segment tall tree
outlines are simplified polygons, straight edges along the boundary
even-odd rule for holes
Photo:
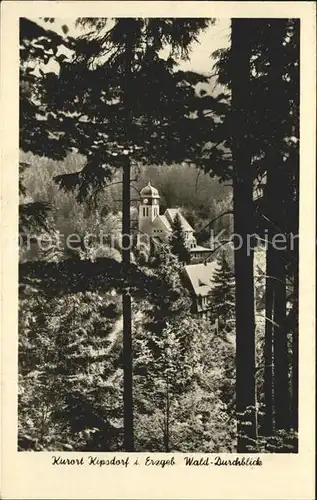
[[[266,126],[258,125],[262,132],[262,157],[258,164],[263,166],[266,174],[263,199],[258,207],[262,226],[267,230],[266,309],[265,364],[264,391],[266,410],[265,433],[271,436],[275,417],[276,429],[288,429],[290,425],[290,396],[289,373],[290,373],[288,336],[290,324],[287,319],[286,299],[289,294],[290,278],[297,274],[296,263],[298,256],[290,248],[291,235],[298,233],[298,164],[296,160],[296,148],[298,151],[298,104],[299,86],[298,69],[299,65],[298,54],[298,23],[293,20],[283,20],[260,21],[257,40],[258,46],[255,65],[261,72],[261,89],[264,104],[263,109]],[[259,90],[254,89],[254,99]],[[285,244],[281,245],[281,237]]]
[[[177,212],[172,224],[171,246],[171,250],[173,254],[177,256],[180,262],[188,264],[190,261],[190,254],[186,244],[185,236],[180,215]]]
[[[250,102],[250,69],[251,47],[248,29],[248,19],[232,19],[231,50],[230,55],[232,67],[237,69],[231,76],[232,104],[232,118],[235,128],[235,132],[231,144],[233,164],[233,197],[234,219],[234,232],[238,237],[234,253],[236,292],[236,404],[238,420],[238,452],[244,452],[248,451],[248,445],[253,445],[257,437],[255,380],[255,337],[253,263],[253,251],[250,244],[250,235],[254,234],[253,180],[254,176],[251,163],[250,136],[248,119]]]
[[[66,189],[77,189],[79,201],[87,198],[94,199],[111,178],[114,171],[119,168],[123,171],[123,230],[124,236],[123,265],[127,272],[130,264],[130,250],[125,247],[130,238],[129,204],[130,198],[130,168],[132,162],[153,163],[191,161],[196,159],[202,143],[200,121],[207,122],[212,128],[214,121],[213,116],[203,116],[201,110],[215,106],[215,100],[205,95],[197,96],[194,86],[199,82],[207,79],[192,72],[175,71],[175,55],[186,59],[192,41],[196,40],[198,33],[210,24],[210,20],[200,19],[183,20],[171,19],[80,19],[79,24],[92,28],[92,33],[78,39],[73,43],[74,56],[71,61],[59,58],[59,74],[42,75],[41,111],[42,119],[41,132],[53,149],[46,148],[49,155],[58,158],[63,156],[67,150],[74,148],[87,157],[86,166],[79,172],[61,176],[56,179],[60,186]],[[131,325],[131,305],[128,291],[123,283],[125,367],[126,447],[130,452],[133,448]],[[171,49],[167,61],[159,57],[159,53],[165,45]],[[39,151],[36,133],[34,139],[35,145],[28,140],[24,148]],[[32,98],[23,103],[23,113],[27,114],[27,106]],[[193,120],[193,111],[201,113]]]
[[[133,400],[133,363],[132,340],[132,322],[131,297],[128,289],[124,287],[122,293],[123,315],[123,357],[124,379],[124,393],[123,397],[124,409],[124,449],[127,451],[134,451]],[[131,171],[131,157],[127,154],[122,159],[122,205],[123,209],[122,226],[122,256],[123,270],[124,274],[128,274],[131,260],[131,227],[130,214],[131,198],[130,193]],[[132,66],[134,55],[136,41],[131,36],[133,32],[133,25],[131,31],[126,32],[123,38],[124,49],[123,70],[123,106],[126,112],[125,123],[125,145],[129,148],[132,138],[131,129],[133,117],[131,113],[133,112],[132,103],[133,96],[131,95],[132,77]]]
[[[230,343],[210,334],[210,325],[195,318],[181,315],[169,319],[167,326],[157,334],[151,335],[144,324],[139,324],[134,335],[136,347],[136,372],[135,376],[137,417],[136,436],[138,445],[142,451],[170,451],[191,452],[200,451],[209,452],[232,451],[235,446],[234,418],[227,412],[227,407],[222,398],[222,389],[229,395],[224,385],[225,362],[229,362],[231,369],[234,365],[233,347]],[[218,364],[221,357],[222,363]]]
[[[272,243],[274,235],[278,233],[286,235],[288,249],[290,236],[298,233],[298,144],[299,60],[298,56],[299,44],[299,22],[293,19],[284,19],[276,20],[258,19],[249,21],[248,25],[250,65],[248,70],[249,80],[249,97],[248,122],[245,134],[236,128],[236,122],[229,111],[224,123],[230,131],[228,136],[238,138],[244,144],[251,158],[252,170],[249,163],[244,163],[254,183],[262,188],[264,194],[253,203],[254,225],[259,235],[269,241],[267,261],[265,369],[264,395],[267,409],[265,433],[270,434],[273,428],[274,404],[278,405],[280,415],[288,411],[286,380],[287,364],[286,356],[285,295],[286,283],[291,277],[296,289],[297,264],[298,246],[297,238],[294,251],[274,251]],[[234,86],[237,79],[236,60],[230,56],[230,50],[218,51],[219,59],[217,65],[219,82],[228,85],[232,90],[232,97],[234,100]],[[273,398],[273,341],[274,331],[281,333],[276,339],[275,346],[281,357],[281,365],[276,367],[275,376],[284,387],[283,395]],[[293,338],[293,401],[297,401],[297,334]],[[249,208],[251,212],[250,183],[245,195],[249,198]],[[293,325],[292,330],[295,334],[297,321],[293,313],[292,317]],[[247,93],[246,85],[240,93]],[[295,420],[297,411],[293,405]],[[248,222],[250,218],[246,209],[246,215]],[[279,320],[278,324],[274,321],[274,316]],[[273,300],[277,292],[277,301]],[[282,393],[281,384],[278,393]]]
[[[61,442],[69,445],[72,450],[98,450],[122,448],[122,375],[117,373],[112,366],[121,343],[115,334],[115,329],[121,313],[118,297],[115,302],[110,294],[92,292],[74,293],[59,297],[34,296],[34,291],[27,286],[20,300],[19,321],[19,431],[20,438],[26,435],[37,440],[38,444],[46,449],[51,446],[58,450]],[[107,380],[111,373],[112,383]]]
[[[273,434],[274,403],[273,402],[273,318],[274,296],[274,286],[272,276],[273,269],[272,260],[272,252],[268,250],[266,261],[266,273],[265,298],[265,331],[264,354],[264,397],[265,413],[263,431],[265,435],[270,436]],[[271,242],[272,231],[270,231],[268,235]]]
[[[226,258],[224,252],[221,252],[217,259],[217,267],[215,270],[213,277],[213,286],[211,294],[213,318],[219,322],[224,327],[228,327],[232,330],[235,313],[235,282],[234,275]]]

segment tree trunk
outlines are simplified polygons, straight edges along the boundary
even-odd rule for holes
[[[296,160],[293,164],[294,170],[294,200],[296,208],[294,218],[294,224],[293,231],[295,236],[296,234],[294,249],[294,258],[295,262],[294,269],[294,321],[292,343],[292,428],[296,431],[298,431],[298,392],[299,376],[298,372],[299,354],[298,350],[299,334],[299,252],[299,147],[296,153]],[[295,96],[296,107],[299,115],[299,70],[297,75],[298,83],[298,91]],[[295,123],[293,130],[295,136],[300,137],[299,122],[299,118]],[[295,32],[299,41],[300,30],[300,20],[296,19]],[[299,42],[296,47],[297,53],[297,61],[300,57],[299,50]]]
[[[265,413],[263,429],[263,434],[270,437],[273,433],[273,311],[274,289],[274,284],[272,278],[272,248],[270,243],[267,248],[266,259],[266,275],[265,298],[265,314],[266,318],[265,323],[264,358],[264,395]],[[269,232],[268,237],[270,242],[272,237],[271,232]]]
[[[123,171],[122,186],[122,263],[124,280],[130,271],[131,251],[131,219],[130,215],[131,201],[130,189],[131,179],[131,162],[130,158],[131,150],[131,127],[133,118],[131,113],[133,96],[131,92],[132,66],[134,45],[129,38],[128,33],[126,33],[125,46],[125,54],[123,64],[124,75],[125,77],[123,87],[123,102],[125,109],[125,144],[126,154],[122,154],[122,167]],[[124,448],[126,452],[134,452],[133,404],[133,360],[132,337],[132,319],[131,298],[129,290],[124,286],[122,295],[123,315],[123,342],[124,388],[123,393],[124,405]],[[131,20],[127,20],[127,29],[129,32]]]
[[[232,19],[232,46],[231,51],[232,65],[236,70],[232,79],[232,105],[234,129],[234,135],[232,139],[233,175],[234,232],[239,238],[234,250],[236,294],[236,404],[238,423],[238,452],[244,453],[249,450],[248,445],[255,445],[257,437],[255,375],[255,335],[254,302],[253,253],[248,244],[248,238],[253,232],[253,179],[251,163],[250,148],[248,144],[248,112],[250,85],[250,40],[248,30],[248,20],[242,19]]]
[[[292,340],[292,366],[291,389],[292,393],[291,410],[291,419],[293,431],[298,431],[298,392],[299,376],[298,372],[299,354],[298,348],[299,324],[298,325],[299,317],[299,241],[297,237],[295,240],[294,253],[295,262],[294,269],[294,310],[293,317]],[[299,236],[299,200],[298,196],[299,184],[297,178],[296,188],[297,192],[297,196],[296,203],[297,201],[296,219],[294,231]]]
[[[274,239],[274,236],[280,236],[285,230],[282,199],[284,199],[283,187],[287,181],[283,169],[282,161],[277,152],[273,163],[268,172],[267,179],[268,209],[267,213],[270,223],[270,228],[268,232],[269,242],[267,252],[267,274],[268,286],[266,293],[267,316],[265,338],[265,392],[266,414],[265,434],[269,435],[270,430],[288,429],[290,421],[290,394],[288,348],[286,305],[286,263],[288,252],[283,247],[279,246],[279,240]],[[272,373],[270,368],[272,341],[273,336],[273,384],[271,379]],[[272,389],[273,391],[273,412],[271,406],[272,400]]]
[[[169,443],[170,421],[169,423],[170,417],[170,407],[169,388],[169,382],[168,377],[167,375],[166,386],[166,420],[165,435],[164,444],[165,448],[165,452],[169,452],[170,451],[169,447]]]
[[[124,450],[130,452],[134,451],[133,420],[133,375],[132,330],[131,307],[131,297],[128,290],[124,288],[122,296],[123,306],[123,354],[124,376],[124,391],[123,395],[124,405]],[[123,212],[122,233],[122,261],[124,277],[129,273],[130,259],[130,243],[131,239],[130,230],[130,159],[127,157],[123,159],[123,172],[122,195]]]
[[[247,235],[252,234],[251,223],[246,216],[247,210],[252,211],[252,198],[247,199],[245,190],[240,191],[239,187],[234,182],[234,232],[240,236],[240,241],[244,241],[241,247],[235,250],[236,310],[236,407],[238,415],[238,452],[244,453],[248,451],[247,445],[254,445],[257,435],[255,380],[255,335],[253,273],[253,251],[247,246]],[[252,183],[248,190],[252,192]],[[245,425],[246,421],[250,425]]]
[[[281,64],[281,53],[283,53],[283,43],[286,32],[285,20],[281,19],[271,20],[269,32],[271,49],[269,55],[270,60],[268,89],[269,101],[269,119],[275,136],[271,137],[270,149],[268,156],[267,179],[267,190],[268,200],[267,213],[269,221],[269,245],[267,253],[270,268],[268,274],[272,284],[274,298],[273,302],[273,386],[274,418],[275,430],[289,428],[290,412],[290,399],[288,355],[288,346],[286,318],[286,269],[287,251],[285,247],[279,247],[279,242],[272,237],[288,232],[288,224],[287,201],[289,194],[288,186],[289,182],[288,174],[282,153],[285,133],[282,117],[276,106],[276,100],[287,109],[287,104],[283,79],[283,64]]]
[[[273,430],[288,429],[290,422],[290,395],[289,372],[288,347],[286,305],[286,263],[288,252],[283,247],[279,247],[279,239],[275,240],[273,236],[281,236],[285,229],[283,219],[283,206],[280,201],[283,197],[283,187],[287,181],[281,167],[282,161],[276,153],[274,162],[268,172],[267,183],[268,208],[267,213],[270,224],[268,234],[269,242],[267,252],[267,276],[266,299],[265,357],[264,392],[266,411],[264,431],[265,435],[271,435]],[[272,377],[272,340],[273,342],[273,380]],[[272,407],[272,393],[273,395],[273,410]]]
[[[292,427],[294,431],[298,432],[298,386],[299,382],[298,373],[298,299],[296,296],[296,300],[294,316],[294,320],[296,323],[293,328],[292,337],[292,377],[291,381],[292,391],[291,416]],[[295,281],[295,293],[297,296],[298,284],[298,276],[296,276]]]
[[[294,281],[294,309],[292,335],[292,371],[291,386],[292,396],[291,415],[292,427],[297,433],[298,429],[298,395],[299,375],[298,371],[299,357],[298,345],[299,339],[299,150],[296,156],[296,160],[294,163],[294,201],[295,205],[294,224],[292,229],[295,236],[294,243],[294,249],[293,253],[294,257],[294,269],[293,273]],[[299,122],[297,121],[294,132],[299,137]],[[299,108],[299,98],[297,95],[297,105]],[[299,24],[297,28],[299,32]]]
[[[283,429],[287,430],[290,426],[290,405],[289,382],[288,376],[289,372],[288,359],[288,347],[286,325],[286,272],[285,263],[282,255],[277,255],[284,253],[280,250],[272,249],[275,254],[275,265],[274,306],[274,327],[274,397],[275,419],[275,430]]]

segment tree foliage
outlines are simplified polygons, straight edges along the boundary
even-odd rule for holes
[[[49,302],[33,295],[27,295],[20,301],[19,334],[19,417],[20,439],[25,435],[35,439],[42,449],[59,448],[64,442],[74,450],[86,450],[111,449],[119,445],[122,440],[122,411],[120,401],[122,397],[122,376],[116,367],[120,342],[116,328],[120,317],[120,305],[111,296],[94,292],[87,292],[52,298]],[[113,378],[109,384],[110,373]]]
[[[233,415],[228,414],[227,405],[222,398],[223,382],[223,365],[219,365],[215,357],[217,339],[210,337],[209,325],[188,316],[170,322],[160,333],[153,336],[140,329],[135,332],[136,353],[135,374],[136,398],[136,438],[138,448],[142,451],[192,452],[196,451],[211,452],[230,451],[234,448],[235,422]],[[230,366],[234,365],[233,347],[222,341],[222,347],[226,353],[225,357]]]
[[[173,221],[172,225],[171,246],[171,250],[173,254],[177,256],[180,262],[189,264],[190,259],[190,255],[186,243],[185,235],[180,216],[177,212]]]
[[[131,333],[131,301],[135,318],[141,315],[142,325],[134,323],[136,441],[143,451],[232,451],[236,415],[239,422],[238,451],[274,451],[295,449],[298,414],[298,244],[279,253],[271,251],[274,232],[284,232],[289,245],[291,232],[298,232],[299,81],[299,23],[294,19],[233,20],[232,48],[218,54],[218,82],[229,89],[215,98],[210,92],[199,92],[199,85],[209,79],[194,72],[178,71],[177,58],[189,58],[191,43],[213,22],[205,19],[78,19],[78,24],[90,30],[74,40],[65,25],[60,35],[22,17],[20,27],[20,146],[23,152],[71,163],[70,168],[57,171],[42,160],[37,163],[36,183],[43,183],[36,196],[27,197],[31,184],[29,161],[20,163],[20,231],[55,236],[56,246],[37,255],[38,262],[23,262],[20,267],[20,449],[122,449],[122,368],[126,367],[126,354],[119,341],[112,345],[110,341],[118,316],[118,300],[109,299],[112,290],[123,300],[125,332]],[[167,166],[186,162],[186,173],[195,166],[218,179],[233,182],[233,229],[227,220],[226,228],[246,237],[256,231],[262,236],[269,232],[265,294],[268,299],[271,286],[274,300],[266,301],[266,333],[255,331],[253,254],[247,254],[245,245],[235,253],[236,328],[227,335],[211,335],[210,326],[189,316],[190,300],[180,281],[180,264],[168,247],[153,255],[132,263],[130,251],[123,252],[123,265],[118,255],[121,239],[118,223],[130,234],[130,174],[158,166],[166,173],[163,203],[170,205],[174,198]],[[79,245],[75,252],[62,253],[59,248],[61,232],[69,234],[74,226],[84,237],[91,228],[95,233],[104,226],[118,238],[112,253],[94,240],[88,249]],[[232,277],[224,260],[216,274],[213,293],[214,314],[222,318],[232,316]],[[184,189],[184,212],[201,233],[201,241],[207,240],[208,217],[218,218],[220,203],[201,197],[196,208],[188,202],[188,192]],[[107,197],[103,191],[124,180],[122,214],[118,213],[117,188]],[[186,262],[180,228],[176,219],[178,238],[171,250]],[[262,403],[262,393],[255,400],[255,387],[264,391],[264,415],[271,424],[267,428],[257,405]],[[221,207],[228,216],[232,203],[228,196]],[[96,217],[95,209],[105,200],[104,212]],[[233,336],[237,337],[235,374]],[[55,64],[56,72],[47,71],[47,63]],[[288,299],[293,303],[289,315],[286,307]],[[231,381],[237,376],[236,394]],[[47,177],[56,181],[48,187]],[[284,434],[291,425],[295,432]],[[273,437],[273,423],[279,429]],[[255,200],[255,189],[262,195]],[[161,49],[169,50],[165,59]],[[137,179],[131,182],[138,191]],[[286,291],[291,282],[291,295]]]
[[[212,308],[213,318],[218,320],[222,325],[226,325],[229,330],[234,327],[235,307],[235,287],[234,274],[227,261],[224,252],[221,252],[217,259],[217,267],[213,276],[213,286],[211,294]]]
[[[206,122],[210,130],[216,126],[213,118],[202,111],[219,105],[211,95],[196,95],[195,85],[206,78],[193,72],[177,71],[175,57],[187,57],[192,42],[201,30],[208,26],[209,20],[135,19],[117,19],[101,34],[101,26],[107,27],[107,20],[100,19],[94,31],[95,36],[85,36],[68,43],[74,52],[71,60],[58,58],[60,72],[44,74],[35,81],[41,90],[30,89],[23,93],[21,104],[22,115],[27,119],[31,102],[38,117],[41,113],[41,134],[33,133],[34,141],[37,137],[42,141],[38,145],[48,156],[58,159],[74,148],[88,159],[82,170],[57,177],[57,182],[65,189],[78,188],[78,198],[82,200],[89,195],[94,196],[98,190],[106,185],[116,168],[121,167],[122,154],[128,152],[133,161],[148,164],[172,163],[186,161],[198,161],[201,155],[197,153],[207,141],[203,136]],[[125,48],[127,43],[133,56],[131,63],[131,77],[128,90],[121,82],[126,57]],[[24,141],[22,136],[21,149],[39,152],[36,145]],[[160,49],[167,44],[170,51],[169,59],[165,60],[159,56]],[[124,124],[128,113],[130,117],[129,136],[127,140]],[[25,48],[24,22],[21,26],[22,49]],[[92,25],[95,20],[79,20],[79,23]],[[45,43],[41,48],[41,58],[45,59]],[[20,128],[28,130],[29,124],[22,122]],[[34,103],[36,98],[41,101],[37,107]],[[31,62],[27,59],[26,66]],[[41,137],[46,134],[45,140]]]
[[[233,186],[235,223],[234,232],[242,236],[241,227],[247,223],[246,217],[253,214],[246,231],[250,234],[257,232],[261,237],[267,232],[269,241],[267,257],[269,265],[267,275],[266,298],[271,296],[271,287],[277,300],[267,300],[266,351],[266,411],[269,424],[267,432],[271,434],[273,430],[273,377],[272,368],[274,355],[275,405],[278,427],[286,428],[290,423],[287,396],[289,389],[287,382],[290,368],[287,358],[286,303],[286,285],[289,277],[294,275],[294,283],[298,272],[298,245],[291,250],[290,237],[298,232],[298,166],[299,144],[299,22],[295,19],[256,19],[248,21],[232,20],[232,27],[238,30],[245,22],[245,30],[248,34],[246,39],[241,32],[229,50],[218,51],[216,67],[219,82],[231,90],[233,112],[228,112],[223,122],[222,130],[225,145],[232,154],[234,169],[229,166],[228,173],[237,184]],[[245,290],[245,300],[252,301],[253,278],[250,265],[248,274],[244,268],[241,275],[241,289],[238,274],[243,264],[239,261],[236,274],[237,298],[241,297],[243,279],[249,288],[249,293]],[[297,338],[297,319],[293,325],[294,344],[293,375],[293,414],[297,414],[298,400],[297,394],[298,379],[296,374],[298,369]],[[272,252],[272,240],[276,233],[285,235],[287,244],[285,251]],[[243,383],[249,393],[254,389],[253,371],[251,367],[248,385]],[[235,200],[245,205],[239,216]],[[245,339],[246,324],[241,319],[241,333]],[[242,158],[243,152],[239,155],[239,147],[244,149],[248,157]],[[252,190],[261,195],[251,201]],[[246,63],[242,68],[242,60],[238,55],[239,49]],[[246,347],[254,353],[250,338]],[[249,196],[249,207],[244,204]],[[237,303],[237,316],[241,308]],[[242,362],[241,371],[247,366]],[[238,350],[237,361],[241,358]],[[236,262],[239,252],[235,252]],[[237,323],[237,336],[240,329]],[[235,45],[236,49],[235,57],[233,50]],[[236,117],[240,117],[239,126]],[[245,352],[243,345],[241,353]]]

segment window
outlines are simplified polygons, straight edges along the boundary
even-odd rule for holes
[[[146,216],[150,215],[149,214],[149,209],[150,208],[146,207]]]
[[[146,211],[144,210],[146,210],[144,206],[143,208],[143,216],[147,215],[146,214]]]

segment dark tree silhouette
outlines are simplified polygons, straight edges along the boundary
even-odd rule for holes
[[[238,139],[247,152],[244,163],[249,174],[244,175],[247,184],[244,189],[246,225],[251,231],[256,229],[258,234],[268,240],[266,290],[265,294],[266,308],[266,327],[264,353],[265,360],[264,375],[264,400],[266,408],[265,421],[261,431],[270,436],[274,430],[274,414],[277,408],[277,428],[288,428],[290,419],[289,408],[289,387],[286,380],[291,380],[292,392],[293,429],[297,429],[298,395],[298,313],[297,309],[298,279],[298,240],[295,239],[294,250],[289,249],[291,233],[298,234],[298,198],[299,80],[299,21],[294,19],[281,19],[277,20],[257,19],[248,22],[249,44],[249,70],[243,65],[244,81],[240,94],[247,102],[248,114],[244,130],[240,130],[240,123],[228,112],[228,119],[224,121],[228,136],[233,139],[233,144]],[[236,81],[240,79],[239,55],[230,58],[230,50],[218,51],[219,60],[217,65],[219,82],[232,88],[232,107],[239,89],[235,89]],[[272,243],[274,237],[277,233],[286,235],[287,249],[283,251],[274,249]],[[240,182],[239,175],[234,165],[233,172],[227,168],[228,174],[232,173],[234,197]],[[262,190],[262,195],[252,203],[251,192],[251,182]],[[293,305],[291,315],[286,314],[285,300],[291,292]],[[290,342],[287,348],[287,333],[292,333],[293,342],[290,354]],[[239,295],[237,290],[237,317],[239,314]],[[290,374],[289,353],[292,358],[291,379]],[[272,390],[276,381],[277,394]],[[246,43],[240,42],[241,52]],[[254,221],[249,220],[253,211]],[[244,293],[250,298],[246,287]],[[234,157],[235,150],[233,145],[232,152]],[[249,83],[246,76],[248,70]],[[230,139],[227,144],[230,149]],[[237,374],[237,389],[239,384]]]
[[[235,313],[235,284],[234,275],[225,256],[224,252],[221,252],[217,259],[217,267],[213,276],[213,286],[211,294],[212,306],[212,314],[214,319],[219,321],[223,326],[227,326],[232,330]]]
[[[56,177],[56,182],[66,190],[77,190],[78,200],[94,200],[110,180],[117,169],[122,170],[123,194],[123,244],[122,255],[123,267],[126,275],[130,265],[130,172],[132,162],[151,163],[169,163],[196,160],[204,139],[199,122],[208,123],[212,128],[214,121],[213,117],[203,115],[202,110],[215,107],[216,101],[209,95],[196,95],[195,85],[207,78],[192,72],[175,71],[175,57],[187,58],[191,42],[195,40],[199,32],[210,24],[212,20],[200,19],[181,20],[175,19],[119,19],[109,24],[107,19],[80,19],[77,23],[93,29],[93,35],[84,36],[70,42],[75,54],[72,62],[59,58],[60,70],[58,75],[43,75],[38,84],[38,96],[43,97],[39,107],[32,105],[32,89],[22,95],[22,114],[27,120],[30,115],[36,126],[31,141],[26,132],[21,142],[22,148],[36,153],[45,151],[52,158],[61,158],[74,147],[88,159],[82,171]],[[125,442],[127,451],[133,451],[133,426],[131,312],[130,295],[123,282],[122,290],[124,317],[124,372]],[[159,57],[158,53],[165,46],[170,47],[170,56],[167,61]],[[23,21],[21,27],[31,33],[30,23]],[[36,117],[41,111],[44,123],[36,124]],[[99,37],[100,30],[108,27],[107,36]],[[49,37],[45,30],[40,30],[45,43]],[[191,118],[191,111],[198,111],[197,121]],[[46,60],[45,47],[41,52]],[[99,63],[105,55],[107,61]]]
[[[236,405],[238,420],[238,452],[246,452],[249,445],[253,445],[257,437],[255,378],[255,330],[254,307],[253,264],[253,252],[250,248],[248,237],[254,233],[253,208],[253,171],[251,165],[250,137],[248,127],[250,84],[250,64],[251,52],[250,35],[248,31],[248,19],[233,19],[231,40],[232,44],[230,56],[232,66],[238,69],[232,76],[232,114],[236,130],[231,144],[233,164],[233,197],[234,219],[234,233],[238,235],[240,240],[236,246],[234,253],[236,290]]]
[[[177,256],[180,262],[188,264],[190,261],[190,254],[188,249],[186,245],[185,235],[180,216],[177,212],[172,224],[171,246],[171,250],[173,254]]]
[[[262,236],[267,229],[269,242],[267,253],[264,400],[266,407],[265,435],[272,435],[275,414],[275,429],[298,428],[298,240],[293,250],[276,251],[271,243],[276,232],[298,233],[298,75],[299,23],[295,20],[258,20],[232,19],[232,48],[222,53],[218,64],[219,82],[229,86],[232,95],[222,94],[215,100],[208,92],[197,93],[196,84],[209,82],[207,78],[192,72],[177,71],[176,57],[186,57],[191,43],[210,22],[203,19],[114,19],[110,26],[107,19],[82,19],[78,22],[93,29],[91,34],[73,40],[64,26],[62,37],[25,19],[21,19],[20,39],[21,43],[20,142],[22,150],[62,160],[74,148],[87,159],[81,171],[56,177],[56,181],[62,189],[75,191],[78,201],[96,202],[101,191],[110,184],[115,174],[122,183],[122,264],[102,259],[95,263],[72,260],[66,263],[42,262],[21,267],[21,277],[25,282],[23,286],[38,286],[37,277],[41,276],[41,286],[47,296],[113,285],[122,296],[124,317],[123,358],[124,374],[125,450],[133,451],[132,338],[131,297],[139,297],[143,286],[143,293],[150,293],[153,300],[153,327],[162,332],[167,322],[163,308],[169,307],[171,315],[182,300],[182,290],[174,287],[167,293],[163,283],[166,277],[155,279],[130,262],[130,196],[131,168],[135,165],[169,165],[185,161],[223,180],[231,179],[233,190],[234,232],[239,234],[238,248],[234,250],[236,291],[236,322],[237,348],[236,407],[238,415],[238,451],[245,452],[256,446],[257,432],[255,381],[255,343],[253,253],[248,244],[250,235],[257,229]],[[34,224],[48,230],[48,205],[25,203],[20,212],[20,226],[26,230]],[[29,63],[40,60],[46,63],[51,57],[60,63],[59,74],[35,74]],[[174,252],[182,262],[186,262],[185,246],[178,223]],[[254,200],[254,184],[265,178],[262,199]],[[57,53],[61,44],[75,51],[71,61]],[[161,60],[159,53],[163,47],[170,47],[170,57]],[[288,315],[286,307],[290,286],[292,290],[292,309]],[[105,27],[109,28],[105,37],[98,36]],[[20,174],[28,167],[21,165]]]
[[[292,426],[290,410],[290,363],[288,334],[292,331],[296,340],[297,321],[293,313],[293,326],[287,317],[286,303],[290,285],[293,289],[293,307],[296,303],[298,267],[298,252],[290,247],[291,234],[298,234],[298,165],[296,147],[298,135],[298,95],[299,91],[298,54],[299,47],[298,42],[299,26],[297,20],[272,20],[261,28],[269,43],[259,59],[268,60],[265,93],[267,101],[267,120],[271,127],[271,132],[266,134],[267,163],[266,167],[267,177],[261,211],[264,216],[268,242],[267,251],[265,361],[264,394],[266,413],[264,431],[265,435],[271,435],[274,428],[287,430]],[[292,349],[293,363],[292,373],[296,376],[297,350],[295,341]],[[285,246],[276,243],[276,238],[285,237]],[[293,391],[296,400],[296,382]],[[292,286],[289,278],[293,280]]]

